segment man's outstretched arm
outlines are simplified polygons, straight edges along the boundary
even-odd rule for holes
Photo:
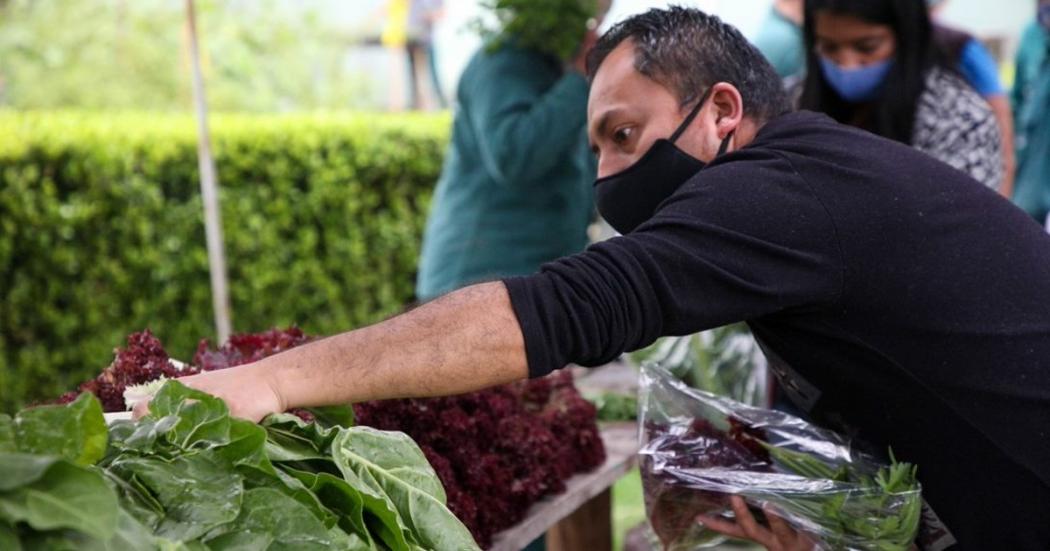
[[[472,286],[452,293],[409,312],[380,323],[313,342],[250,364],[179,379],[187,385],[223,398],[234,415],[256,421],[271,413],[297,407],[307,407],[381,399],[459,394],[526,378],[528,372],[522,333],[503,282],[494,282]]]

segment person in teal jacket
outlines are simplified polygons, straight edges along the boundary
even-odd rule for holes
[[[1016,77],[1012,98],[1016,129],[1017,167],[1014,202],[1041,223],[1047,223],[1050,210],[1050,0],[1039,0],[1037,21],[1031,24],[1024,32],[1017,56]]]
[[[587,45],[597,39],[593,30],[580,29],[580,37],[588,36],[575,59],[568,62],[506,41],[496,50],[484,46],[467,65],[458,85],[451,143],[436,191],[425,232],[416,292],[417,300],[426,301],[471,283],[508,276],[532,274],[543,263],[581,251],[588,244],[587,229],[594,211],[592,187],[596,169],[585,131],[588,84],[584,76]]]
[[[802,30],[803,0],[774,0],[769,12],[752,41],[771,64],[781,78],[793,81],[801,77],[805,69],[805,56]]]

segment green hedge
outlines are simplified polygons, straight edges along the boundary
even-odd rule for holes
[[[202,212],[199,194],[194,120],[189,116],[151,113],[0,113],[0,411],[55,396],[106,366],[128,333],[148,327],[160,337],[173,356],[190,359],[199,338],[214,336]],[[283,116],[217,116],[212,119],[235,331],[252,331],[295,323],[312,333],[325,334],[354,327],[392,314],[411,299],[421,231],[448,135],[448,116],[330,114]]]

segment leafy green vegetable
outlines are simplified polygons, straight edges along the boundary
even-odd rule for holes
[[[279,491],[267,488],[256,488],[245,492],[240,513],[235,520],[222,526],[204,540],[212,551],[232,549],[262,549],[279,548],[303,550],[329,550],[336,544],[328,530],[305,506]]]
[[[891,464],[879,468],[874,477],[858,472],[846,465],[833,468],[812,455],[771,445],[756,439],[780,466],[789,471],[808,478],[829,480],[851,484],[854,489],[825,495],[796,496],[784,507],[805,513],[810,518],[820,519],[820,525],[826,527],[830,545],[846,545],[845,541],[834,541],[834,536],[853,537],[859,536],[869,541],[881,542],[885,549],[907,549],[911,545],[921,514],[920,484],[917,479],[917,467],[911,464],[897,462],[890,449]]]
[[[131,457],[121,458],[110,464],[109,470],[124,479],[138,481],[164,508],[164,515],[154,530],[161,536],[183,541],[199,538],[210,530],[234,520],[240,511],[244,491],[242,478],[232,467],[213,452],[202,451],[180,455],[169,460],[152,457]]]
[[[103,456],[107,443],[107,430],[99,401],[86,393],[67,406],[40,406],[24,410],[16,415],[8,430],[12,431],[16,449],[27,453],[57,455],[80,465],[94,464]],[[0,442],[12,437],[0,435]],[[1,427],[0,433],[5,432]]]
[[[478,549],[467,530],[446,508],[443,486],[420,450],[406,435],[343,425],[353,420],[348,407],[314,411],[317,421],[309,424],[292,415],[272,415],[261,426],[231,417],[223,401],[171,380],[158,391],[144,419],[114,423],[107,431],[97,399],[86,393],[68,406],[51,406],[23,411],[14,418],[0,417],[0,549],[67,549],[108,551],[122,549],[327,549],[417,551],[421,549]]]
[[[57,457],[4,452],[0,454],[0,465],[5,466],[0,496],[0,519],[12,524],[24,522],[35,530],[74,529],[100,539],[109,539],[116,530],[118,504],[116,496],[98,472]]]

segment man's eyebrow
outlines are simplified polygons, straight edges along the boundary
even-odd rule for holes
[[[606,131],[609,121],[613,115],[620,113],[623,110],[619,108],[612,108],[603,112],[595,126],[596,127],[595,134],[598,135],[603,135]]]

